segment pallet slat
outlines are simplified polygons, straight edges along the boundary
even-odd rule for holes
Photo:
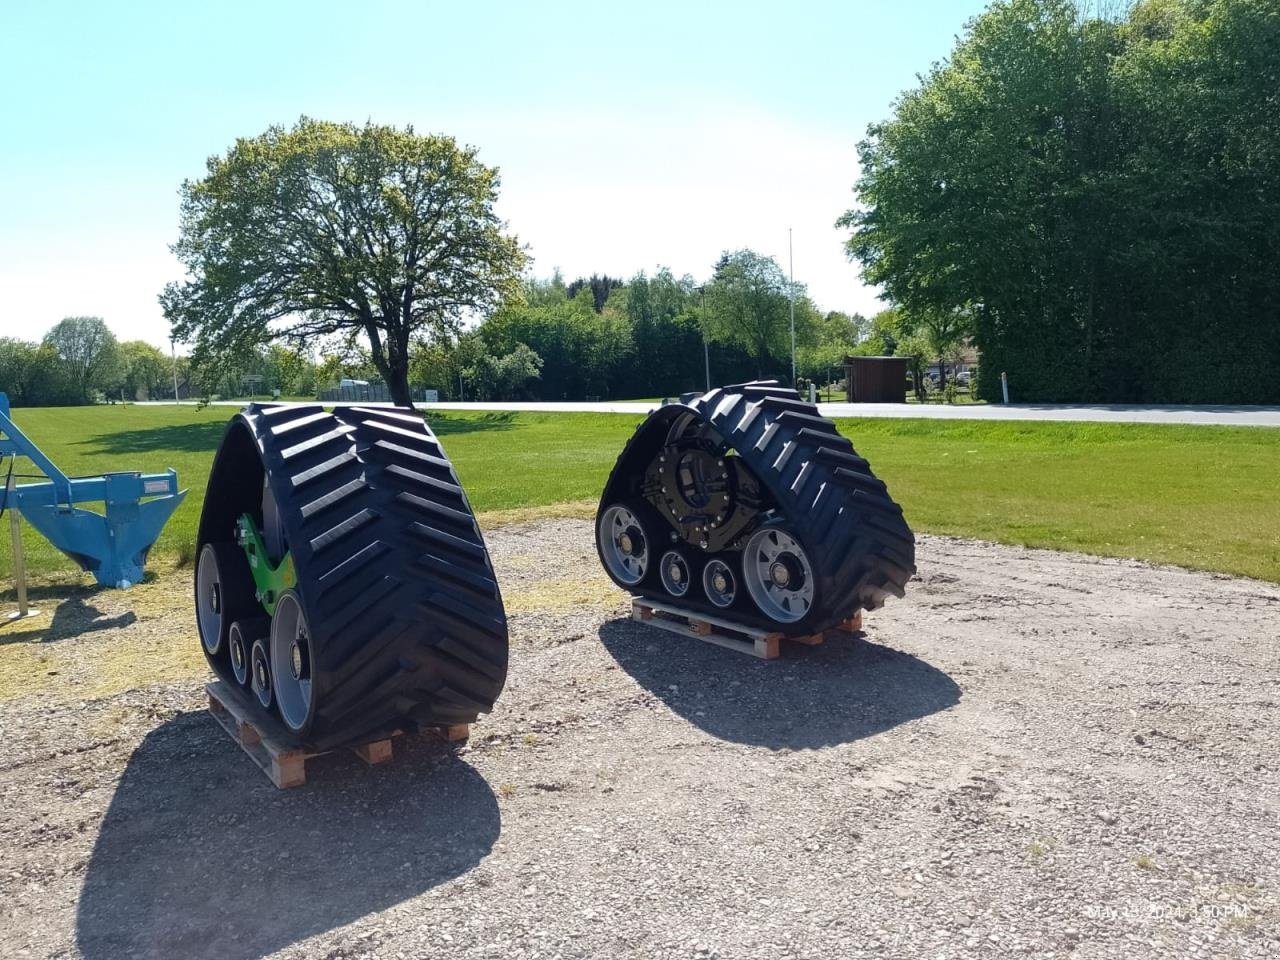
[[[306,781],[306,765],[308,760],[334,752],[330,750],[313,750],[285,743],[272,734],[270,721],[254,715],[244,702],[241,694],[224,681],[217,681],[206,685],[210,714],[272,782],[277,788],[284,789],[302,786]],[[391,736],[346,747],[370,767],[390,762],[394,755]],[[466,741],[469,736],[469,725],[463,724],[436,728],[423,728],[418,732],[436,735],[450,742]]]
[[[745,625],[674,605],[646,599],[634,599],[632,607],[632,619],[678,634],[687,636],[763,659],[777,659],[780,654],[780,644],[784,640],[812,646],[823,643],[827,633],[794,636]],[[835,628],[835,632],[852,633],[862,630],[862,615],[860,610],[856,615]]]

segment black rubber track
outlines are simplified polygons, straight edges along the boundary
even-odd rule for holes
[[[491,563],[468,501],[442,448],[420,416],[395,409],[340,407],[328,414],[319,406],[250,405],[233,419],[213,465],[199,539],[227,536],[221,529],[245,509],[230,492],[261,487],[263,468],[278,503],[311,635],[312,675],[316,707],[305,741],[321,748],[417,724],[469,724],[492,707],[505,682],[508,648],[507,623]]]
[[[682,404],[663,406],[642,423],[618,459],[603,496],[597,516],[609,504],[637,496],[638,478],[663,442],[659,438],[678,414],[691,410],[718,432],[727,450],[734,450],[771,496],[775,509],[770,522],[777,522],[800,538],[817,578],[815,605],[792,629],[817,631],[836,625],[859,610],[876,610],[890,595],[901,597],[914,571],[914,537],[899,506],[850,443],[814,405],[802,400],[797,392],[769,380],[718,388]],[[671,600],[650,576],[633,592],[659,600]],[[746,621],[774,623],[736,603],[733,611]],[[713,612],[717,609],[690,591],[686,600]],[[724,551],[730,566],[739,573],[737,551]],[[747,591],[739,582],[739,600]]]

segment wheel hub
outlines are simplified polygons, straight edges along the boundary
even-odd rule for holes
[[[725,593],[729,586],[727,577],[721,572],[716,572],[712,578],[712,583],[715,590],[720,593]]]
[[[216,582],[210,585],[210,609],[215,614],[221,614],[221,596],[220,585]]]
[[[804,569],[797,557],[789,553],[783,553],[776,557],[770,565],[769,570],[770,579],[774,585],[781,589],[788,590],[799,590],[804,584]]]
[[[674,561],[668,565],[668,575],[671,580],[679,585],[683,580],[683,570],[680,564]]]
[[[303,656],[300,641],[300,639],[296,639],[291,646],[290,657],[290,663],[292,675],[296,679],[301,679],[303,668]]]

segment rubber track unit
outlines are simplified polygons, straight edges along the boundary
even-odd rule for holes
[[[315,713],[304,739],[322,748],[411,726],[470,723],[492,708],[506,680],[509,636],[504,609],[489,557],[469,503],[440,444],[418,414],[387,408],[296,406],[252,404],[232,419],[214,462],[199,531],[199,542],[231,539],[237,512],[252,511],[260,525],[263,470],[278,504],[310,633]],[[219,675],[234,680],[225,655],[210,661]]]
[[[609,504],[637,496],[640,476],[661,445],[666,427],[689,410],[715,429],[727,451],[734,451],[774,502],[759,521],[777,523],[797,535],[809,556],[817,581],[818,593],[814,608],[793,628],[817,631],[835,626],[860,610],[878,609],[890,595],[901,598],[916,569],[914,537],[899,506],[852,445],[814,405],[772,380],[722,387],[655,410],[639,427],[620,455],[605,490],[596,519]],[[622,587],[653,599],[671,601],[652,576],[636,588]],[[777,624],[738,606],[733,616],[755,624]],[[725,615],[695,594],[702,591],[691,589],[687,604]],[[737,573],[737,552],[725,551],[735,557],[729,564]],[[740,546],[758,522],[739,538]],[[665,530],[661,550],[668,542]]]

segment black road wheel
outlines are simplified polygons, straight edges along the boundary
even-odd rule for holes
[[[718,556],[708,560],[703,570],[702,581],[704,593],[713,606],[722,609],[731,608],[737,598],[737,587],[738,577],[730,563]]]
[[[253,643],[250,654],[251,688],[256,700],[263,709],[269,710],[273,703],[273,691],[269,657],[265,641],[260,639]]]
[[[693,579],[691,563],[681,551],[673,549],[665,552],[659,561],[659,575],[662,586],[669,595],[675,598],[683,598],[688,595]]]
[[[889,596],[901,596],[915,569],[913,536],[900,507],[834,424],[795,392],[771,381],[724,387],[659,408],[640,424],[620,455],[601,496],[601,512],[614,503],[648,503],[660,522],[649,530],[649,540],[701,562],[700,592],[686,594],[683,603],[771,628],[788,623],[795,632],[814,632],[836,625],[860,610],[878,609]],[[631,585],[614,578],[621,586],[640,595],[662,600],[667,592],[656,578]],[[739,580],[732,595],[708,585],[705,576],[724,576],[715,560],[722,561]],[[747,547],[765,527],[785,533],[792,543],[786,550],[775,542],[780,533],[761,535],[749,559]]]
[[[271,623],[270,638],[270,657],[276,704],[281,717],[288,728],[296,733],[309,728],[314,714],[315,704],[310,634],[300,597],[296,590],[286,590],[280,597]]]
[[[228,635],[228,653],[231,670],[235,680],[241,687],[249,688],[251,683],[250,662],[250,655],[253,643],[258,640],[268,638],[272,621],[266,617],[253,617],[233,622]]]
[[[402,409],[339,407],[330,414],[318,406],[250,405],[233,419],[214,460],[200,527],[200,542],[228,539],[239,515],[246,513],[268,534],[267,546],[287,546],[296,574],[296,606],[306,627],[307,687],[295,686],[286,723],[306,743],[319,748],[415,725],[467,724],[492,708],[506,678],[507,628],[501,598],[479,528],[449,460],[421,417]]]
[[[203,544],[198,556],[195,579],[195,593],[197,626],[204,652],[211,662],[225,662],[230,627],[237,618],[253,614],[258,606],[254,585],[245,556],[235,542],[224,541]]]

